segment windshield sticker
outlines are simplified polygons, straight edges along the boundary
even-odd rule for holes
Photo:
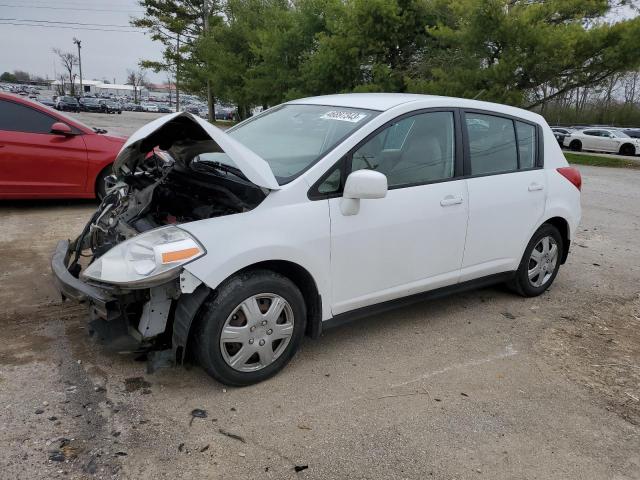
[[[367,115],[363,113],[352,112],[342,111],[330,111],[322,115],[320,119],[335,120],[344,121],[352,123],[356,123],[364,119]]]

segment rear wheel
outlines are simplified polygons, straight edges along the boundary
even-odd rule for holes
[[[510,286],[519,294],[526,297],[538,296],[549,288],[557,275],[560,266],[563,249],[563,239],[557,228],[549,224],[543,224],[534,234],[526,248],[515,277]]]
[[[581,141],[577,140],[572,140],[574,141],[571,141],[569,146],[572,151],[578,151],[578,152],[582,150],[582,145]]]
[[[231,279],[219,288],[214,299],[206,303],[200,313],[200,324],[194,335],[196,350],[200,363],[207,373],[222,383],[234,386],[244,386],[260,382],[274,375],[286,366],[297,350],[304,334],[306,321],[306,310],[302,292],[287,278],[272,271],[259,270],[241,274]]]
[[[630,156],[634,156],[636,152],[634,145],[628,144],[623,144],[620,149],[620,153],[621,155]]]

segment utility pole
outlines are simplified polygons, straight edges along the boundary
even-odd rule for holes
[[[180,111],[179,83],[180,55],[180,35],[181,34],[177,33],[176,48],[176,73],[175,78],[176,108],[176,112]]]
[[[81,56],[81,41],[74,37],[73,39],[73,43],[77,45],[78,51],[79,70],[80,76],[80,96],[84,96],[84,92],[82,80],[83,79],[82,75]]]

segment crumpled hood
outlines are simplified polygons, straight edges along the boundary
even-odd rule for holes
[[[178,112],[165,115],[145,125],[135,132],[125,143],[117,156],[113,166],[114,173],[119,174],[127,171],[134,171],[139,162],[143,160],[152,149],[158,146],[164,150],[168,150],[177,161],[184,161],[183,155],[194,155],[194,150],[185,147],[184,140],[189,139],[207,142],[209,152],[216,151],[225,153],[251,182],[258,186],[274,190],[281,189],[272,171],[267,162],[255,153],[220,129],[212,125],[204,119],[186,112]]]

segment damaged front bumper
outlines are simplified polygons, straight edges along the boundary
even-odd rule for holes
[[[155,287],[128,291],[115,287],[93,285],[78,278],[69,270],[69,262],[75,246],[66,239],[58,243],[51,260],[51,265],[54,281],[63,298],[86,304],[88,308],[89,334],[110,350],[120,352],[148,352],[148,371],[152,372],[158,368],[170,366],[184,361],[190,327],[198,311],[210,291],[194,277],[186,272],[182,273],[179,278]]]
[[[149,341],[131,325],[130,318],[137,313],[136,309],[131,307],[143,302],[149,291],[127,291],[112,289],[106,286],[100,287],[88,283],[76,277],[69,269],[69,260],[73,250],[72,246],[68,240],[62,240],[58,243],[51,260],[51,265],[54,281],[61,294],[63,300],[68,299],[81,303],[87,304],[89,312],[89,333],[101,343],[110,349],[120,352],[132,352],[145,350],[149,345]]]
[[[119,315],[119,311],[116,298],[111,293],[105,290],[86,283],[73,275],[68,269],[68,263],[72,251],[68,240],[60,240],[57,245],[51,260],[51,266],[55,283],[62,296],[63,300],[70,299],[80,303],[88,302],[96,312],[99,318],[107,320],[112,320]]]

